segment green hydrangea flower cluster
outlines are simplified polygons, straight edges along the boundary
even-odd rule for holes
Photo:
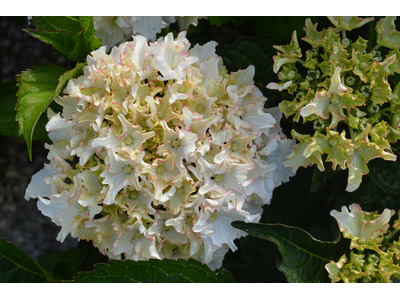
[[[345,254],[336,262],[332,261],[325,265],[332,282],[342,281],[346,283],[367,282],[372,282],[387,283],[392,282],[394,278],[400,279],[400,238],[396,241],[392,239],[396,235],[400,228],[399,220],[396,220],[393,225],[394,230],[388,230],[390,226],[388,223],[395,212],[387,209],[380,215],[376,212],[369,213],[362,211],[360,206],[356,204],[352,204],[349,212],[346,206],[342,206],[342,213],[334,210],[330,214],[337,220],[340,230],[345,238],[351,239],[350,249],[357,249],[359,253],[350,252],[350,260],[348,260]]]
[[[305,61],[301,59],[302,55],[295,30],[289,45],[273,47],[279,51],[274,58],[273,71],[278,74],[279,83],[269,83],[267,88],[287,91],[294,99],[282,101],[280,108],[287,118],[292,115],[294,122],[300,122],[300,116],[304,123],[312,123],[314,135],[300,133],[292,129],[292,136],[299,141],[283,164],[288,167],[292,167],[294,172],[300,167],[306,167],[316,164],[321,172],[325,170],[324,161],[332,163],[333,171],[339,166],[342,170],[349,169],[347,191],[352,192],[358,188],[362,180],[362,176],[369,172],[367,164],[371,159],[380,158],[393,161],[397,159],[390,146],[400,138],[400,83],[392,87],[388,80],[389,76],[400,72],[400,32],[396,30],[394,23],[395,17],[387,17],[376,23],[377,44],[371,51],[367,51],[369,41],[360,37],[354,42],[346,37],[346,32],[359,27],[375,19],[371,18],[361,19],[357,17],[328,17],[334,26],[317,32],[317,24],[312,23],[310,19],[306,20],[304,29],[307,34],[302,39],[313,47],[306,52]]]

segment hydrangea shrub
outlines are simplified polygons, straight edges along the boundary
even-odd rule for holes
[[[395,17],[387,17],[376,23],[377,45],[371,50],[367,52],[368,44],[373,42],[362,38],[352,41],[346,37],[346,32],[359,27],[375,19],[374,18],[340,17],[328,17],[334,26],[318,32],[317,25],[307,18],[304,29],[307,34],[301,39],[310,45],[312,49],[305,51],[305,60],[301,60],[302,54],[295,30],[289,45],[274,47],[279,51],[274,58],[273,71],[279,75],[280,83],[269,83],[267,88],[287,91],[292,98],[281,103],[280,108],[287,118],[293,116],[293,121],[312,125],[314,134],[303,134],[293,129],[291,135],[299,141],[283,164],[287,167],[292,167],[294,172],[300,167],[316,165],[321,172],[325,170],[324,162],[331,162],[334,171],[339,167],[343,170],[348,169],[348,184],[346,190],[352,192],[358,188],[362,180],[362,176],[368,174],[369,170],[367,164],[371,159],[380,158],[390,161],[397,160],[390,145],[400,138],[399,115],[400,110],[399,93],[400,85],[392,86],[389,82],[390,76],[400,72],[399,65],[400,59],[398,50],[400,33],[395,29],[394,22]],[[306,77],[301,75],[300,69],[305,70]]]
[[[84,75],[69,81],[63,96],[54,100],[63,107],[61,114],[48,110],[49,121],[46,126],[52,144],[47,144],[49,163],[32,178],[25,195],[26,199],[39,198],[38,208],[56,224],[62,227],[57,239],[62,242],[68,234],[79,239],[91,241],[104,254],[113,259],[129,258],[133,260],[195,258],[215,269],[220,268],[225,252],[237,249],[234,240],[247,234],[231,226],[231,221],[259,222],[263,205],[270,203],[273,189],[293,176],[291,169],[281,164],[295,143],[283,135],[279,123],[281,116],[278,108],[263,109],[266,99],[253,82],[254,66],[229,74],[215,51],[216,42],[209,42],[202,46],[196,45],[192,48],[183,31],[174,39],[172,33],[154,43],[148,43],[145,37],[139,35],[106,53],[106,47],[102,47],[87,57],[87,64],[83,69]]]

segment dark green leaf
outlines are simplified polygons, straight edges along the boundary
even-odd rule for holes
[[[201,283],[234,282],[232,275],[227,270],[222,269],[217,273],[213,272],[209,267],[194,259],[184,260],[170,260],[166,259],[162,260],[156,260],[152,259],[148,261],[136,261],[126,260],[122,261],[110,260],[108,264],[96,264],[93,271],[87,273],[83,272],[74,278],[73,282],[89,283],[117,283],[124,282],[137,283],[141,282],[146,283]]]
[[[267,36],[258,37],[240,37],[237,42],[227,47],[218,53],[223,59],[224,64],[229,71],[234,72],[238,71],[240,69],[245,69],[250,65],[255,66],[255,72],[254,81],[257,86],[269,100],[267,102],[268,107],[276,107],[279,103],[281,98],[280,94],[272,90],[266,89],[266,85],[271,82],[278,82],[277,75],[272,71],[273,63],[272,57],[276,54],[276,50],[272,46],[278,43],[275,40]]]
[[[15,107],[17,102],[16,94],[18,90],[17,84],[17,80],[13,79],[5,83],[0,84],[0,134],[5,135],[16,137],[18,136],[18,124],[15,119],[16,115]]]
[[[41,66],[36,66],[29,70],[22,72],[22,74],[18,75],[18,83],[19,89],[17,94],[18,100],[16,108],[17,111],[16,118],[19,124],[19,135],[23,135],[27,145],[30,159],[32,159],[31,148],[32,138],[34,130],[42,114],[47,108],[52,101],[65,87],[70,79],[78,76],[82,73],[83,64],[78,63],[76,67],[72,70],[68,71],[66,69],[53,64],[45,64]],[[41,119],[42,124],[40,124],[43,129],[47,118]]]
[[[56,269],[57,264],[62,263],[67,263],[77,270],[78,270],[79,266],[79,250],[75,248],[62,252],[46,253],[39,258],[39,264],[48,271],[54,273],[55,267]]]
[[[374,159],[368,163],[368,167],[370,171],[369,174],[377,183],[382,189],[391,192],[396,193],[400,191],[400,160],[392,161],[388,161],[380,159]]]
[[[80,252],[79,257],[79,271],[92,271],[94,267],[94,264],[99,263],[107,263],[108,261],[108,257],[102,254],[98,249],[99,248],[94,247],[92,241],[80,240],[78,244],[78,248]]]
[[[362,207],[363,211],[378,211],[380,214],[386,208],[393,209],[396,211],[400,210],[400,203],[398,195],[394,194],[391,192],[382,190],[374,180],[369,176],[363,176],[361,185],[356,191],[349,193],[342,190],[336,195],[334,208],[339,211],[343,205],[348,207],[350,205],[354,203],[358,204]]]
[[[235,241],[238,248],[235,252],[229,251],[225,256],[223,262],[223,267],[227,269],[238,283],[285,283],[287,280],[283,273],[276,268],[276,261],[282,258],[276,245],[272,242],[249,235],[247,236]]]
[[[203,45],[210,41],[216,41],[218,44],[216,48],[217,53],[236,41],[241,33],[234,29],[231,23],[229,25],[221,25],[218,29],[215,25],[211,25],[209,20],[205,19],[199,19],[198,25],[190,27],[187,32],[187,36],[192,46],[198,44]]]
[[[278,269],[282,271],[290,282],[330,282],[327,271],[325,269],[325,264],[336,258],[335,253],[335,243],[329,242],[322,242],[315,239],[307,232],[299,228],[280,225],[246,223],[237,221],[232,223],[232,226],[241,229],[254,236],[266,239],[275,243],[278,247],[283,257],[283,261],[277,264]]]
[[[326,179],[333,175],[335,172],[332,168],[332,163],[330,162],[324,162],[325,169],[322,173],[315,165],[314,169],[314,174],[312,180],[310,191],[310,193],[314,193],[321,189],[324,184]]]
[[[23,251],[11,243],[7,241],[0,237],[0,282],[5,283],[27,283],[52,282],[52,274],[48,272],[44,269],[37,263],[28,255]]]
[[[266,17],[252,17],[250,20],[252,26],[256,34],[260,34],[264,35],[269,34],[275,38],[279,40],[284,39],[290,39],[294,30],[298,31],[297,32],[297,37],[299,38],[305,34],[303,28],[305,25],[305,20],[310,17],[302,16],[289,16],[285,17],[279,16],[270,16]]]
[[[69,263],[65,262],[60,262],[55,266],[53,274],[55,279],[56,280],[60,281],[67,280],[72,280],[74,276],[77,276],[78,274],[78,269]]]
[[[235,26],[235,27],[239,27],[239,26],[247,21],[252,17],[249,16],[208,16],[207,18],[210,22],[211,25],[214,25],[218,27],[224,24],[226,24],[230,21],[232,21]]]
[[[91,52],[101,47],[102,45],[101,39],[95,37],[95,30],[93,26],[93,17],[55,17],[45,16],[43,17],[35,17],[33,22],[38,26],[38,30],[24,30],[27,32],[46,43],[51,45],[63,56],[74,61],[83,62],[86,60],[86,56]]]

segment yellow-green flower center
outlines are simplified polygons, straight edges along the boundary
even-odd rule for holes
[[[180,85],[179,91],[180,93],[184,93],[186,90],[186,88],[182,85],[181,87]]]
[[[158,111],[157,114],[158,118],[163,118],[164,116],[164,112],[162,111]]]
[[[139,194],[139,192],[137,191],[132,191],[130,194],[130,198],[136,200],[138,198]]]
[[[185,188],[181,187],[177,189],[176,192],[178,195],[182,195],[184,193],[184,189]]]
[[[110,107],[106,109],[105,114],[108,115],[112,115],[113,113],[113,109]]]
[[[172,147],[175,148],[179,147],[180,146],[180,142],[177,138],[176,140],[172,141]]]
[[[209,218],[209,219],[211,222],[215,221],[218,217],[219,214],[216,212],[215,212],[211,214]]]
[[[215,181],[219,183],[223,181],[224,178],[223,177],[221,174],[219,174],[215,176]]]
[[[127,145],[131,145],[133,143],[133,139],[131,137],[127,137],[126,139],[125,137],[124,143]]]
[[[158,166],[156,170],[159,175],[163,175],[165,171],[165,167],[163,166]]]
[[[203,104],[200,104],[196,106],[196,111],[199,113],[203,113],[205,109],[205,108]]]
[[[127,174],[128,174],[128,175],[132,173],[134,169],[130,166],[128,165],[124,167],[123,171]]]
[[[232,144],[231,142],[231,147],[232,151],[237,151],[238,150],[238,146],[234,141]]]

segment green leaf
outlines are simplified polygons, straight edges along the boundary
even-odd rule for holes
[[[17,94],[18,100],[16,108],[17,111],[16,118],[19,124],[19,135],[23,135],[27,145],[29,157],[32,160],[31,146],[33,133],[40,117],[52,101],[65,87],[69,79],[73,78],[81,74],[81,70],[85,64],[79,64],[72,70],[68,71],[64,68],[63,68],[51,63],[40,66],[35,66],[30,70],[25,71],[18,75],[18,83],[19,89]]]
[[[78,274],[79,262],[79,250],[76,248],[75,248],[62,252],[47,253],[39,258],[39,264],[48,271],[54,274],[55,280],[72,280],[72,278]]]
[[[332,169],[332,163],[330,162],[324,162],[324,164],[325,170],[321,172],[318,168],[316,164],[314,167],[314,174],[312,180],[310,191],[310,193],[314,193],[321,189],[325,182],[327,178],[328,178],[335,174],[335,172],[337,172]]]
[[[240,25],[248,21],[251,18],[248,16],[208,16],[207,18],[210,22],[211,25],[214,25],[218,27],[224,24],[230,23],[228,22],[231,21],[232,21],[237,29]]]
[[[102,254],[98,249],[99,248],[94,247],[92,241],[80,240],[78,244],[78,248],[80,252],[79,257],[79,266],[78,270],[81,271],[92,271],[94,267],[94,264],[99,263],[107,263],[108,261],[108,257]]]
[[[29,29],[25,31],[44,42],[51,45],[63,56],[74,61],[83,62],[86,60],[86,56],[91,52],[101,47],[102,45],[101,39],[95,37],[95,30],[93,26],[93,17],[58,17],[45,16],[41,17],[34,17],[34,21],[38,28],[38,30],[33,30]]]
[[[276,260],[280,260],[281,256],[276,245],[270,241],[249,235],[235,241],[235,243],[238,248],[235,252],[229,251],[225,256],[223,262],[223,267],[227,269],[232,275],[237,283],[286,283],[287,281],[285,275],[276,268]]]
[[[250,21],[255,33],[263,35],[269,34],[275,38],[279,40],[284,39],[290,39],[294,30],[296,30],[299,38],[305,34],[303,28],[305,25],[305,20],[310,17],[304,16],[292,16],[288,17],[276,16],[270,16],[266,17],[252,17]]]
[[[348,206],[354,203],[358,204],[366,211],[375,211],[382,212],[386,208],[394,209],[396,211],[400,210],[400,202],[397,195],[391,192],[382,190],[378,185],[372,178],[369,173],[363,180],[360,186],[360,188],[353,192],[349,193],[342,190],[337,194],[334,200],[334,204],[333,209],[340,210],[342,206]],[[374,160],[370,161],[373,162]]]
[[[7,241],[0,237],[0,282],[5,283],[29,283],[52,282],[52,274],[48,272],[44,269],[37,263],[28,255],[23,251],[11,243]]]
[[[271,82],[277,82],[278,80],[277,75],[272,71],[273,63],[272,57],[276,54],[276,50],[272,46],[279,42],[267,36],[261,37],[240,37],[236,43],[228,46],[223,50],[218,53],[223,59],[224,64],[229,71],[234,72],[238,71],[240,69],[245,69],[250,65],[255,65],[255,75],[254,80],[256,85],[269,100],[267,102],[268,107],[275,107],[280,103],[281,95],[275,91],[266,89],[266,85]]]
[[[383,190],[389,191],[395,193],[400,192],[400,162],[398,158],[396,161],[389,161],[378,159],[374,159],[376,160],[371,160],[368,164],[369,174]]]
[[[194,259],[184,260],[169,260],[167,259],[159,260],[152,259],[148,261],[139,261],[123,260],[125,261],[110,260],[108,264],[99,263],[94,266],[94,271],[80,273],[72,282],[79,283],[120,283],[124,282],[135,283],[216,283],[230,283],[234,282],[232,275],[226,269],[222,269],[217,273],[213,272],[209,267]]]
[[[0,84],[0,134],[5,135],[16,137],[18,136],[18,124],[15,120],[16,113],[15,108],[17,101],[16,93],[18,92],[17,81],[18,80],[14,79],[4,83]]]
[[[251,235],[269,240],[275,243],[278,247],[283,257],[283,261],[277,263],[278,269],[284,273],[289,282],[330,282],[327,271],[325,269],[325,265],[336,258],[335,251],[335,243],[331,242],[322,242],[315,239],[307,232],[299,228],[282,225],[247,223],[237,221],[232,223],[232,226],[245,231]]]

